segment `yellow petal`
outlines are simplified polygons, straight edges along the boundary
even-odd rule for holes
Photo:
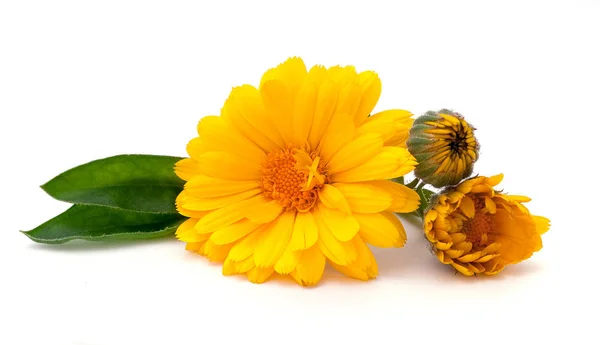
[[[175,165],[174,170],[177,176],[183,180],[188,181],[192,179],[196,175],[200,174],[200,168],[197,162],[189,158],[178,161]]]
[[[295,270],[289,274],[300,284],[304,286],[309,286],[316,285],[322,277],[326,262],[325,256],[323,254],[316,245],[302,252],[300,259],[296,265]]]
[[[320,143],[320,151],[319,155],[324,162],[329,162],[334,155],[347,143],[351,141],[354,137],[355,127],[347,113],[340,113],[338,112],[333,115],[329,124],[324,133]]]
[[[451,238],[452,242],[456,245],[461,244],[465,241],[466,241],[466,237],[467,237],[465,233],[458,232],[456,233],[450,233],[449,235]],[[461,248],[454,248],[457,249],[463,249]]]
[[[483,253],[488,254],[493,254],[497,253],[501,246],[501,244],[497,242],[495,242],[490,244],[482,250]]]
[[[192,139],[187,143],[186,150],[189,156],[193,159],[208,151],[204,145],[201,139],[202,138],[197,137]]]
[[[345,197],[343,193],[334,186],[330,184],[324,184],[319,192],[319,200],[327,207],[334,210],[339,210],[346,214],[351,214],[351,209],[348,202]]]
[[[378,275],[378,268],[374,257],[370,250],[362,240],[357,236],[352,242],[356,249],[357,253],[357,259],[349,265],[338,265],[332,262],[332,266],[336,269],[349,277],[361,280],[366,280],[374,278]]]
[[[191,242],[187,243],[185,248],[186,250],[194,252],[198,254],[203,255],[204,247],[206,241],[201,241],[203,242]]]
[[[498,257],[498,254],[490,254],[483,256],[476,260],[475,261],[475,262],[480,263],[485,263],[496,257]]]
[[[461,199],[459,207],[461,211],[465,214],[465,216],[469,218],[473,218],[475,215],[475,205],[473,201],[470,196],[466,195]]]
[[[320,204],[314,214],[318,218],[320,217],[323,223],[335,237],[338,240],[344,242],[348,241],[355,237],[359,230],[359,225],[355,218],[350,214],[341,212],[341,211],[328,208],[322,204]]]
[[[228,259],[238,262],[242,261],[250,257],[254,254],[256,246],[262,238],[264,231],[264,226],[256,230],[251,233],[240,241],[235,244],[231,249],[228,255]]]
[[[493,187],[499,184],[503,179],[504,175],[502,174],[498,174],[488,178],[488,181],[489,185]]]
[[[360,226],[359,234],[361,238],[371,245],[384,248],[401,247],[406,243],[406,234],[403,226],[399,219],[394,214],[387,212],[382,213],[363,214],[357,213],[353,214]]]
[[[241,135],[238,131],[233,128],[228,126],[227,122],[222,117],[216,116],[206,116],[201,119],[198,126],[199,139],[204,150],[209,151],[224,151],[241,157],[246,160],[250,159],[254,161],[259,162],[266,157],[265,152],[254,143]]]
[[[354,139],[346,144],[335,154],[327,166],[329,174],[333,174],[344,171],[364,163],[373,157],[381,151],[383,147],[383,141],[380,135],[375,133],[366,133]]]
[[[343,85],[339,93],[335,112],[340,113],[347,114],[347,121],[354,122],[355,117],[359,107],[361,99],[361,87],[357,84],[352,83],[342,84]],[[363,117],[366,118],[366,115]]]
[[[413,170],[416,162],[410,153],[406,149],[398,147],[384,147],[380,153],[368,161],[356,167],[331,176],[332,182],[356,182],[389,179],[405,175]]]
[[[500,256],[504,263],[512,264],[517,263],[530,257],[533,253],[541,248],[541,238],[536,228],[536,225],[529,215],[521,213],[515,212],[511,215],[503,209],[498,208],[494,220],[494,231],[496,234],[495,242],[500,244],[499,250]]]
[[[359,106],[356,112],[354,121],[357,126],[364,122],[369,114],[371,113],[378,101],[380,96],[382,87],[380,79],[377,74],[371,71],[366,71],[359,74],[359,83],[362,93]]]
[[[500,263],[500,257],[493,259],[483,264],[485,268],[485,272],[482,273],[485,275],[494,275],[500,272],[505,268],[504,264]]]
[[[222,245],[215,245],[212,241],[208,240],[205,244],[204,248],[203,253],[210,261],[215,262],[220,262],[224,261],[227,257],[233,245],[233,243]]]
[[[263,268],[258,267],[254,267],[247,272],[248,279],[253,283],[254,283],[258,284],[263,283],[268,279],[270,278],[274,271],[273,267]]]
[[[293,138],[292,115],[294,110],[293,107],[293,96],[287,88],[284,83],[279,80],[266,81],[262,86],[260,90],[262,100],[266,110],[267,117],[274,123],[275,127],[282,138],[287,142],[291,142]]]
[[[214,197],[230,195],[245,192],[259,187],[258,181],[235,181],[206,176],[207,175],[195,175],[185,184],[184,189],[191,195],[199,197]]]
[[[275,220],[267,225],[263,235],[255,250],[254,257],[256,267],[271,267],[275,265],[289,244],[295,220],[295,212],[288,211],[283,213]]]
[[[227,125],[235,129],[247,139],[254,143],[264,151],[269,152],[276,149],[284,147],[284,143],[283,139],[278,132],[275,125],[267,115],[259,90],[252,86],[248,85],[243,85],[232,90],[221,112],[221,117],[226,121]]]
[[[205,198],[196,197],[188,194],[187,197],[181,200],[181,206],[186,209],[194,211],[204,211],[217,209],[241,201],[245,200],[258,194],[262,192],[261,189],[256,188],[256,189],[249,190],[244,192],[235,194],[222,196]]]
[[[392,212],[401,213],[409,213],[416,210],[420,204],[420,198],[415,191],[401,184],[385,180],[380,180],[376,181],[371,181],[366,183],[378,187],[380,191],[384,191],[391,196],[392,202],[387,210]]]
[[[312,246],[317,242],[318,236],[318,228],[313,215],[311,212],[303,212],[305,213],[298,212],[296,218],[294,227],[289,246],[289,249],[294,251],[303,250]]]
[[[226,276],[232,275],[238,273],[237,271],[236,273],[235,262],[232,261],[228,259],[226,259],[223,264],[222,269],[222,273],[225,277]]]
[[[514,195],[499,195],[507,200],[514,202],[525,203],[531,201],[531,198],[527,197],[528,196]]]
[[[317,148],[334,113],[337,97],[336,89],[333,83],[329,81],[325,81],[319,88],[316,101],[314,116],[308,139],[310,147],[313,149]],[[314,72],[312,68],[310,72]]]
[[[252,255],[248,257],[247,258],[240,261],[235,261],[235,269],[236,273],[243,273],[247,272],[256,266],[254,264],[254,259]]]
[[[186,208],[182,206],[182,201],[189,197],[187,191],[184,190],[177,196],[176,201],[176,208],[177,210],[180,214],[190,218],[194,218],[198,219],[202,218],[209,213],[211,212],[209,211],[195,211],[187,209]]]
[[[288,246],[277,262],[274,267],[275,271],[280,274],[289,274],[295,269],[297,264],[303,252],[299,251],[294,251],[290,249],[289,243]]]
[[[316,85],[321,85],[329,81],[328,78],[328,73],[327,68],[321,65],[315,65],[308,71],[307,78],[310,82],[311,82]]]
[[[264,224],[272,221],[283,212],[283,208],[280,203],[276,200],[267,201],[263,196],[261,201],[260,198],[254,205],[250,205],[242,210],[240,211],[243,216],[256,223]]]
[[[534,222],[536,226],[536,229],[539,234],[543,234],[547,232],[549,230],[550,224],[550,220],[547,218],[540,216],[532,216]]]
[[[261,89],[269,80],[277,80],[283,83],[287,89],[289,89],[291,94],[296,94],[307,74],[306,67],[302,59],[298,57],[292,57],[280,64],[275,68],[268,70],[261,79]]]
[[[259,164],[245,161],[236,155],[224,152],[216,152],[206,152],[195,158],[199,165],[200,172],[205,175],[212,177],[237,181],[259,180],[262,176],[262,168]]]
[[[332,185],[339,190],[344,196],[353,212],[364,213],[375,213],[383,211],[389,208],[392,204],[393,200],[391,195],[386,190],[382,189],[375,185],[370,183],[336,183]]]
[[[477,260],[483,256],[483,253],[479,251],[473,253],[467,254],[457,258],[460,262],[467,263]]]
[[[465,264],[458,263],[453,261],[451,264],[456,270],[464,275],[469,276],[475,275],[474,274],[474,272],[468,269]]]
[[[358,85],[359,79],[354,66],[333,66],[328,69],[328,74],[330,79],[337,84],[342,85],[351,84]]]
[[[303,145],[307,143],[308,137],[313,121],[317,99],[317,89],[311,81],[307,80],[300,88],[294,100],[293,112],[291,121],[293,130],[292,133],[292,143],[298,145]]]
[[[474,185],[471,189],[471,193],[475,194],[480,193],[489,193],[494,190],[488,185],[486,184],[477,184],[479,185]]]
[[[447,255],[448,255],[452,258],[458,258],[458,257],[463,255],[464,251],[456,249],[449,249],[453,246],[453,242],[444,242],[440,241],[434,243],[435,248],[445,251]]]
[[[468,269],[476,274],[477,274],[481,273],[485,271],[485,267],[481,264],[476,262],[472,262],[468,263],[465,263],[465,264],[468,268]]]
[[[485,203],[485,209],[491,214],[495,214],[496,212],[496,205],[492,199],[486,196],[484,197]]]
[[[456,191],[460,192],[461,193],[466,194],[470,193],[473,186],[480,184],[484,181],[485,177],[481,176],[473,178],[472,178],[465,181],[456,186]]]
[[[384,146],[397,146],[407,148],[407,141],[409,137],[409,130],[411,129],[415,119],[410,118],[405,120],[400,123],[396,124],[396,129],[392,137],[384,142]]]
[[[235,223],[224,227],[214,232],[209,236],[212,242],[218,245],[223,245],[234,242],[244,237],[255,230],[259,228],[261,224],[254,223],[247,219],[243,219]]]
[[[356,259],[356,249],[351,242],[342,242],[337,239],[323,222],[322,217],[316,215],[315,219],[319,230],[319,236],[317,242],[318,247],[329,260],[340,265],[347,265]]]
[[[204,242],[209,239],[210,235],[198,233],[194,228],[195,225],[198,221],[198,219],[189,218],[180,225],[176,231],[175,235],[180,241],[187,242]]]
[[[384,141],[384,146],[397,146],[406,147],[405,141],[407,140],[409,131],[414,121],[411,117],[413,114],[405,110],[394,109],[392,110],[387,110],[370,116],[357,128],[356,133],[357,136],[367,133],[376,133],[380,135]]]
[[[204,233],[213,232],[221,228],[234,223],[245,217],[243,212],[249,208],[255,207],[257,204],[265,203],[263,195],[258,195],[248,199],[232,204],[210,212],[201,218],[195,227],[199,232]]]

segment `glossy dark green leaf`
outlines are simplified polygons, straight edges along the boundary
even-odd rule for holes
[[[94,161],[74,168],[59,175],[42,186],[47,193],[56,199],[75,204],[98,205],[141,212],[158,213],[176,213],[175,200],[183,188],[184,182],[176,176],[173,169],[176,162],[182,159],[178,157],[146,155],[121,155]]]
[[[22,231],[25,235],[35,242],[50,244],[58,244],[77,239],[92,241],[101,241],[118,239],[133,240],[146,239],[166,236],[174,233],[177,228],[186,218],[175,214],[163,214],[143,213],[99,206],[81,205],[74,205],[65,212],[30,231]]]

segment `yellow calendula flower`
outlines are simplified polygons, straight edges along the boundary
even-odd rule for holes
[[[541,235],[549,229],[549,220],[543,217],[531,215],[523,203],[530,201],[529,197],[508,195],[497,191],[493,188],[501,182],[503,175],[488,177],[481,176],[469,179],[433,198],[431,208],[424,216],[424,229],[426,237],[432,244],[432,248],[440,262],[453,266],[460,273],[470,276],[476,274],[492,275],[501,271],[506,265],[515,264],[527,259],[542,248]]]
[[[410,130],[410,136],[408,140],[408,149],[417,160],[419,164],[415,170],[415,176],[427,183],[439,188],[459,183],[463,179],[470,176],[473,171],[473,166],[479,155],[479,145],[474,135],[474,129],[460,114],[450,110],[444,109],[437,112],[429,111],[415,120],[413,126]]]
[[[188,182],[177,200],[178,211],[189,218],[175,233],[181,241],[187,242],[187,249],[203,255],[214,261],[223,261],[223,275],[246,274],[250,281],[261,284],[273,274],[288,275],[302,285],[314,285],[321,279],[326,262],[347,275],[362,280],[374,278],[378,271],[377,264],[367,244],[382,247],[402,247],[406,239],[404,228],[393,212],[410,212],[418,208],[419,198],[413,190],[388,180],[413,171],[416,162],[404,145],[412,121],[410,112],[402,110],[388,110],[369,116],[380,96],[382,82],[374,72],[357,73],[353,67],[312,67],[308,72],[301,58],[292,58],[264,74],[258,88],[248,85],[234,88],[225,103],[220,116],[203,117],[198,126],[199,136],[190,141],[188,148],[189,157],[176,164],[176,174]]]

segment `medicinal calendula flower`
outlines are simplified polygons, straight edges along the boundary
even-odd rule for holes
[[[530,201],[529,197],[506,195],[493,188],[502,181],[503,175],[488,177],[481,176],[469,179],[433,198],[431,208],[424,217],[424,229],[426,237],[431,243],[436,256],[442,263],[451,265],[460,273],[470,276],[476,274],[492,275],[498,273],[507,265],[518,263],[532,256],[532,254],[542,248],[541,235],[549,229],[549,219],[539,216],[531,215],[523,203]]]
[[[187,148],[190,157],[176,164],[176,173],[187,182],[177,201],[178,211],[189,218],[175,233],[181,241],[187,242],[187,249],[204,255],[213,261],[223,261],[223,275],[246,274],[249,280],[256,283],[265,282],[272,274],[289,275],[301,285],[314,285],[321,279],[326,262],[345,274],[358,279],[366,280],[377,276],[377,264],[367,244],[382,247],[402,247],[407,238],[402,225],[393,212],[410,212],[418,208],[419,198],[413,190],[388,180],[406,174],[414,169],[416,161],[404,146],[411,120],[409,112],[402,110],[388,110],[369,116],[380,96],[382,82],[374,72],[357,73],[352,66],[327,68],[316,66],[307,71],[301,58],[292,58],[264,74],[258,88],[248,85],[234,88],[225,103],[220,116],[203,117],[198,126],[199,137],[191,140]]]
[[[436,187],[442,187],[456,184],[464,178],[469,177],[473,171],[473,166],[478,157],[479,145],[474,135],[474,129],[459,113],[444,109],[437,112],[430,111],[416,119],[410,131],[408,142],[408,149],[417,160],[419,164],[415,170],[415,176],[423,181]]]

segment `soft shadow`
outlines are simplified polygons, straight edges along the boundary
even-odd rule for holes
[[[440,263],[430,250],[429,243],[425,238],[422,229],[422,223],[417,217],[407,216],[400,217],[405,229],[407,236],[407,243],[401,248],[381,248],[373,247],[371,248],[379,266],[379,276],[382,277],[414,278],[432,276],[453,278],[453,270]]]
[[[447,265],[441,264],[432,253],[427,242],[423,237],[411,236],[403,248],[372,248],[373,253],[378,263],[380,279],[409,280],[413,282],[430,283],[437,281],[444,281],[462,279],[456,273],[454,269]]]
[[[423,222],[422,221],[419,217],[413,215],[407,214],[401,214],[399,215],[398,215],[403,224],[409,224],[413,227],[417,228],[420,230],[422,226]]]
[[[331,266],[327,264],[321,280],[316,285],[304,287],[300,285],[289,275],[281,275],[274,273],[268,280],[269,283],[288,288],[308,289],[312,289],[331,284],[337,284],[341,283],[346,286],[349,285],[361,285],[374,281],[372,280],[367,282],[348,277],[337,271]],[[242,283],[252,284],[247,278],[247,274],[236,274],[238,275],[227,276],[228,279],[235,279]]]
[[[371,283],[376,280],[372,279],[366,281],[350,277],[338,271],[333,267],[329,264],[327,264],[320,284],[326,285],[329,283],[335,284],[339,283],[343,283],[345,285],[362,285]]]
[[[36,250],[41,250],[57,252],[84,252],[95,251],[118,250],[132,247],[151,246],[164,243],[174,243],[178,240],[174,237],[161,237],[161,238],[138,240],[119,240],[97,241],[74,240],[61,244],[52,244],[30,243],[29,247]]]
[[[535,260],[528,260],[514,265],[510,265],[504,268],[504,270],[497,274],[492,276],[487,276],[483,278],[493,280],[507,280],[524,277],[530,275],[535,275],[540,273],[544,270],[544,266],[540,264],[535,262]]]

